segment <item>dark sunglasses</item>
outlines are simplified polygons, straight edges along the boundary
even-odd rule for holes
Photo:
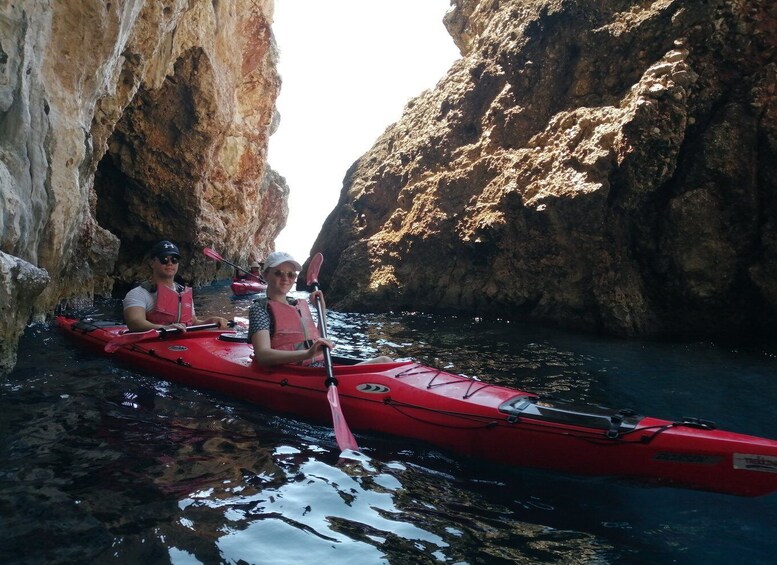
[[[157,260],[162,264],[167,265],[168,263],[177,264],[179,263],[179,257],[173,256],[170,256],[162,258],[157,256]]]
[[[280,278],[284,277],[291,278],[293,279],[297,277],[297,273],[293,271],[285,271],[277,270],[273,272],[274,276]]]

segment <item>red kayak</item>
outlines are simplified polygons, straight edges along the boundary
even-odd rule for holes
[[[336,357],[334,369],[342,412],[353,430],[388,434],[424,441],[464,456],[520,467],[532,467],[584,475],[621,477],[657,484],[745,496],[763,495],[777,491],[777,441],[719,430],[710,422],[693,419],[674,422],[640,415],[635,412],[544,401],[536,395],[410,362],[358,366]],[[58,317],[56,321],[73,339],[102,353],[107,343],[113,341],[116,358],[137,368],[186,385],[210,389],[286,414],[319,423],[333,422],[328,402],[325,369],[288,365],[260,368],[252,359],[252,347],[234,332],[206,329],[162,337],[155,331],[145,334],[125,334],[126,326],[110,322]]]
[[[243,296],[265,292],[267,288],[266,284],[257,280],[234,278],[231,284],[231,289],[234,295],[239,296]]]

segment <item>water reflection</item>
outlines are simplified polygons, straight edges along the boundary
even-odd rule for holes
[[[555,529],[518,520],[507,507],[487,502],[474,492],[463,490],[447,477],[398,462],[383,463],[368,459],[331,462],[318,446],[312,445],[300,449],[286,446],[276,449],[275,458],[287,477],[280,485],[265,484],[259,493],[238,492],[228,496],[219,496],[212,490],[198,492],[181,501],[182,525],[201,532],[204,522],[223,523],[215,544],[227,562],[237,562],[250,554],[260,563],[317,562],[323,560],[342,562],[381,563],[472,562],[474,558],[488,563],[545,562],[589,563],[597,556],[604,556],[612,549],[590,534]],[[534,508],[550,508],[534,500]]]
[[[241,402],[140,374],[75,348],[50,327],[32,326],[23,340],[18,367],[0,390],[0,563],[317,563],[570,563],[769,562],[777,549],[770,530],[777,521],[776,497],[747,499],[501,467],[449,456],[424,444],[376,435],[356,436],[365,453],[354,459],[341,459],[331,428],[278,416]],[[777,401],[777,361],[765,351],[741,350],[709,343],[676,345],[596,339],[523,325],[412,314],[361,315],[329,311],[329,327],[341,355],[405,357],[499,383],[570,400],[640,408],[646,413],[673,418],[689,415],[713,418],[722,426],[777,438],[777,424],[767,409]],[[197,293],[197,310],[246,316],[251,300],[230,300],[227,287]],[[98,306],[95,315],[115,315],[116,303]]]

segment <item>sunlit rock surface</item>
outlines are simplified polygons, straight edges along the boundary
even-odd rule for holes
[[[270,26],[274,4],[272,0],[57,0],[53,2],[0,2],[0,251],[5,253],[0,274],[3,301],[0,332],[7,365],[11,363],[20,330],[29,319],[40,319],[62,300],[109,294],[115,282],[129,283],[148,274],[141,257],[157,239],[168,238],[180,244],[183,257],[180,276],[192,285],[214,278],[217,266],[202,255],[202,246],[215,246],[222,255],[239,264],[269,252],[286,219],[288,189],[283,178],[266,166],[268,138],[279,121],[274,106],[281,83],[276,70],[277,52]]]
[[[770,327],[777,311],[777,105],[777,6],[771,0],[653,1],[456,0],[445,22],[463,56],[437,86],[408,103],[404,113],[348,171],[338,205],[329,216],[313,248],[326,256],[321,276],[330,304],[348,310],[419,310],[521,318],[627,336],[644,335],[720,334]]]

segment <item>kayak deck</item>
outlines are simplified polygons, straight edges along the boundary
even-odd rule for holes
[[[389,434],[424,441],[461,455],[513,466],[541,468],[576,474],[623,477],[646,482],[746,496],[764,495],[777,490],[777,441],[715,429],[712,423],[701,420],[670,421],[643,416],[631,410],[616,410],[595,406],[580,406],[544,399],[533,394],[407,361],[384,364],[336,364],[334,368],[342,410],[352,430]],[[121,347],[112,355],[134,367],[186,385],[218,391],[279,412],[319,423],[331,423],[324,368],[291,365],[263,367],[254,362],[252,347],[233,332],[202,330],[141,341]],[[101,352],[106,343],[126,330],[124,325],[60,317],[56,321],[72,338]]]

